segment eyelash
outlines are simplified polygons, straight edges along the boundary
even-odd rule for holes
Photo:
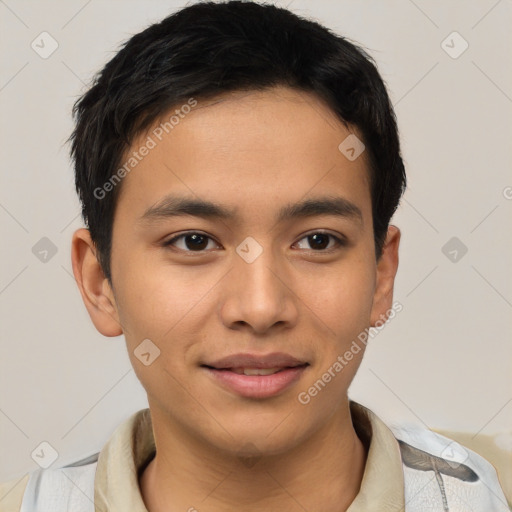
[[[330,237],[335,240],[337,247],[332,247],[328,249],[319,249],[321,250],[310,249],[307,251],[317,253],[329,253],[333,251],[341,248],[347,245],[347,241],[343,238],[321,230],[311,232],[303,236],[297,243],[312,236],[317,234],[326,235]],[[209,239],[215,241],[213,238],[201,232],[197,231],[189,231],[176,236],[162,243],[162,247],[169,247],[178,240],[187,236],[196,234]],[[201,254],[209,251],[204,250],[194,251],[191,250],[177,249],[178,251],[187,253],[192,254]]]

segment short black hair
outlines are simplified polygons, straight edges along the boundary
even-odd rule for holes
[[[344,124],[356,127],[365,145],[369,170],[376,259],[380,258],[390,220],[406,187],[405,171],[401,155],[395,115],[386,88],[373,60],[363,49],[318,23],[271,4],[235,0],[224,2],[202,2],[187,6],[130,38],[96,76],[91,87],[74,105],[75,128],[71,136],[71,154],[75,168],[75,183],[82,207],[82,215],[96,248],[98,260],[107,279],[111,282],[110,258],[115,207],[120,185],[107,194],[97,193],[115,173],[134,139],[176,105],[189,99],[208,99],[227,92],[246,90],[261,90],[280,85],[311,93],[324,100]]]

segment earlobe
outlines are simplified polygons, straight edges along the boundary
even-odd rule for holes
[[[395,277],[398,267],[399,258],[398,256],[401,233],[398,227],[390,225],[387,234],[381,256],[377,263],[377,270],[376,285],[370,320],[370,326],[375,327],[377,321],[381,323],[386,320],[392,307],[394,284]]]
[[[82,228],[73,233],[72,246],[72,262],[73,272],[79,288],[82,298],[90,316],[97,330],[102,334],[109,337],[118,336],[123,333],[119,318],[113,293],[111,287],[106,278],[96,256],[96,250],[88,229]]]

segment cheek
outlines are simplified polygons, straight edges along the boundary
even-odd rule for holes
[[[199,290],[194,293],[184,293],[183,287],[178,278],[173,278],[158,273],[156,268],[148,269],[137,267],[139,272],[120,277],[125,277],[119,301],[119,311],[127,346],[128,354],[137,377],[149,395],[155,397],[173,397],[173,403],[179,404],[187,400],[179,383],[186,382],[184,360],[191,342],[185,332],[194,315],[194,305],[198,300]]]
[[[338,409],[340,398],[345,395],[361,363],[365,350],[365,345],[357,337],[366,330],[369,325],[374,287],[374,277],[371,262],[357,261],[345,267],[340,266],[329,280],[325,280],[321,293],[315,293],[312,310],[315,314],[310,316],[316,321],[316,316],[322,320],[318,323],[322,330],[316,341],[316,351],[317,359],[314,371],[301,389],[301,394],[297,397],[301,407],[305,405],[303,411],[305,422],[313,422],[322,417],[325,421]]]
[[[120,320],[123,328],[130,359],[139,379],[147,390],[175,387],[171,375],[183,381],[185,376],[187,362],[191,356],[191,352],[201,337],[206,318],[211,318],[214,313],[213,309],[215,302],[211,300],[211,291],[223,274],[212,270],[200,271],[198,267],[185,269],[176,265],[164,264],[133,257],[118,266],[117,278],[120,284],[116,298]],[[136,357],[143,340],[150,340],[159,350],[158,356],[150,366],[146,366]]]
[[[125,335],[131,338],[140,336],[160,340],[166,337],[173,330],[205,293],[204,289],[208,283],[198,279],[193,280],[176,265],[164,264],[144,255],[133,254],[123,259],[117,266],[116,279],[118,283],[116,300],[122,325],[126,330]]]
[[[337,338],[336,348],[341,349],[369,325],[375,286],[375,271],[371,263],[362,259],[351,258],[336,267],[327,275],[308,278],[308,286],[303,288],[301,296],[308,297],[307,304],[314,313],[317,319],[321,320],[325,331],[330,339]]]

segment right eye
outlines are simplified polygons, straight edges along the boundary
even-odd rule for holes
[[[177,248],[181,251],[188,252],[204,252],[209,246],[209,242],[217,243],[210,237],[200,232],[186,232],[188,233],[183,233],[165,241],[162,245],[165,247],[172,246]]]

